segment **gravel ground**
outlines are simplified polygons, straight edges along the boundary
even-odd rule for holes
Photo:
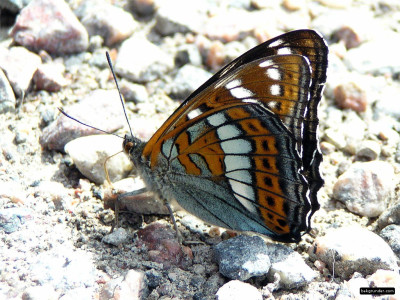
[[[144,198],[142,210],[120,214],[121,231],[114,235],[108,235],[115,219],[113,210],[104,206],[104,201],[110,198],[110,188],[102,176],[96,177],[103,167],[94,157],[98,148],[106,145],[106,156],[118,152],[123,139],[99,140],[100,146],[78,146],[81,152],[66,154],[61,139],[67,135],[71,138],[97,133],[77,124],[55,123],[59,118],[58,106],[65,109],[73,116],[91,125],[123,136],[128,130],[104,54],[106,50],[111,52],[126,101],[128,118],[136,135],[147,140],[185,97],[225,63],[264,40],[289,30],[311,28],[320,31],[328,41],[331,55],[327,86],[320,107],[320,136],[324,160],[321,168],[326,182],[319,194],[321,209],[314,214],[312,234],[304,237],[302,243],[286,245],[301,254],[302,258],[318,275],[303,287],[267,289],[270,280],[261,275],[244,281],[257,289],[254,299],[320,299],[355,296],[345,278],[316,263],[309,251],[316,237],[326,235],[330,230],[356,224],[377,234],[388,225],[400,225],[398,209],[400,138],[399,71],[398,48],[400,44],[400,5],[395,1],[376,1],[366,4],[355,1],[209,1],[194,5],[179,1],[155,4],[150,1],[111,1],[114,7],[122,7],[135,20],[125,19],[110,9],[92,1],[66,1],[90,35],[85,47],[85,33],[79,32],[75,48],[53,49],[51,43],[25,45],[26,39],[8,35],[20,10],[7,1],[0,4],[0,69],[7,69],[3,49],[10,49],[15,40],[39,55],[38,62],[24,87],[24,79],[17,77],[12,83],[16,101],[1,95],[0,134],[0,299],[133,299],[138,296],[149,299],[214,299],[218,291],[220,299],[230,299],[220,288],[231,280],[219,273],[213,249],[227,234],[219,235],[216,229],[197,223],[183,213],[177,213],[178,226],[186,241],[199,241],[177,253],[171,244],[167,258],[180,257],[169,266],[157,260],[158,250],[149,250],[149,244],[140,242],[147,233],[138,231],[150,224],[162,224],[152,230],[168,236],[173,233],[166,210],[149,195]],[[126,177],[132,167],[119,155],[117,159],[114,182]],[[83,176],[74,157],[84,157],[98,165]],[[39,64],[50,64],[54,73],[44,71],[44,84],[35,74]],[[35,63],[35,58],[29,58],[19,74],[26,74]],[[400,246],[395,237],[388,243],[398,258]],[[91,99],[89,95],[97,90],[109,90],[113,93],[102,91]],[[130,45],[123,42],[131,36],[135,39]],[[364,163],[382,163],[366,168]],[[356,278],[367,279],[363,273]]]

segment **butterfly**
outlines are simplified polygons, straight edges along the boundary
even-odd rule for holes
[[[322,155],[319,149],[317,133],[318,125],[317,107],[320,101],[326,79],[328,48],[322,36],[312,30],[297,30],[278,36],[255,47],[225,66],[188,97],[146,143],[133,136],[125,136],[123,147],[145,183],[146,188],[130,192],[131,195],[151,191],[168,204],[173,198],[185,210],[208,223],[235,231],[249,231],[268,236],[274,240],[285,242],[299,242],[302,235],[310,230],[310,220],[315,211],[319,209],[317,193],[324,183],[319,171]]]

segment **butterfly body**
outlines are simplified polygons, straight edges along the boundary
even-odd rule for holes
[[[208,223],[238,231],[251,231],[266,235],[276,240],[290,242],[299,241],[302,233],[309,230],[311,216],[319,207],[316,194],[323,182],[318,169],[323,156],[319,153],[316,134],[318,123],[317,106],[320,99],[327,65],[327,47],[322,38],[312,30],[302,30],[288,33],[255,47],[225,67],[199,88],[177,109],[147,143],[134,138],[125,138],[124,147],[148,188],[166,202],[175,199],[181,207]]]

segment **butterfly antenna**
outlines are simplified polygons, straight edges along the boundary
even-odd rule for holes
[[[62,114],[71,119],[85,126],[99,131],[107,134],[111,134],[118,137],[123,139],[124,138],[114,133],[109,132],[98,128],[87,124],[71,116],[65,112],[62,108],[58,107],[58,109]]]
[[[133,136],[131,126],[128,119],[125,106],[120,90],[118,83],[113,67],[110,56],[108,51],[106,51],[106,55],[109,66],[113,76],[119,95],[123,109],[125,117],[127,121],[129,128],[130,133],[133,138]]]

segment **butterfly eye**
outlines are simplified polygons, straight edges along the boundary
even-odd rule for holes
[[[134,147],[134,143],[130,141],[126,143],[124,143],[124,151],[127,153],[129,153],[132,148]]]
[[[125,135],[123,143],[123,149],[125,153],[129,154],[133,148],[134,148],[135,144],[133,140],[129,135]]]

